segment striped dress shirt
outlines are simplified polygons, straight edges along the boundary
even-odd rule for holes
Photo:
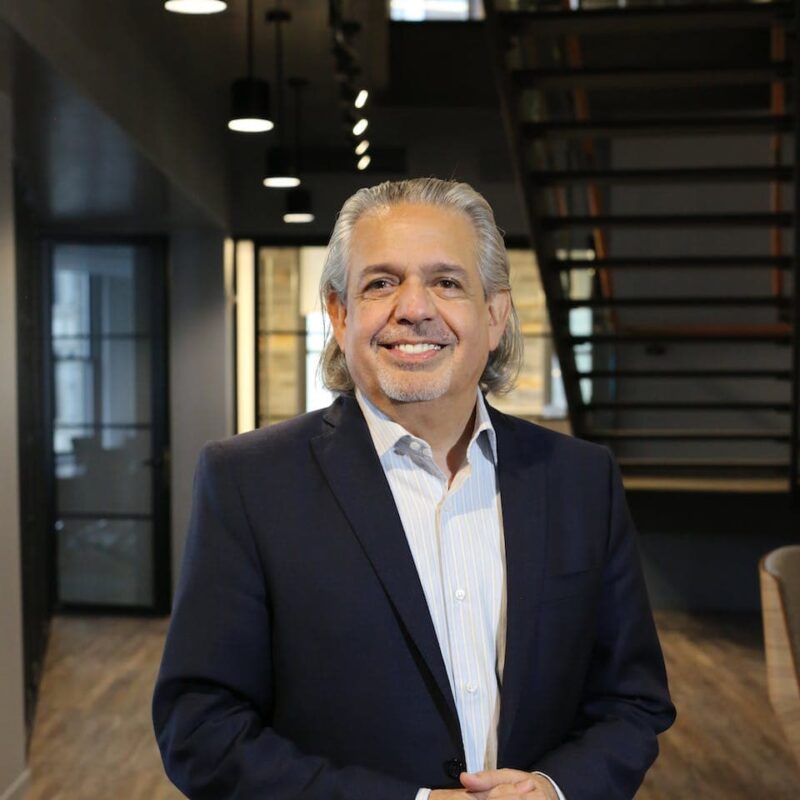
[[[448,478],[435,463],[430,445],[387,417],[358,390],[356,396],[393,495],[428,606],[457,709],[465,751],[467,772],[495,768],[497,761],[497,729],[505,647],[505,557],[499,487],[496,474],[497,455],[496,438],[482,394],[477,392],[476,417],[465,460],[448,487]],[[415,800],[427,800],[429,790],[421,789]]]

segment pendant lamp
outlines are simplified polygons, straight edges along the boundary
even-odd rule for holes
[[[289,191],[286,196],[286,209],[282,220],[287,223],[309,223],[314,221],[314,217],[310,192],[302,188],[294,188]]]
[[[294,188],[287,193],[285,211],[283,219],[287,223],[313,223],[314,217],[310,192],[301,188]],[[301,167],[302,143],[301,94],[308,82],[303,78],[295,77],[289,79],[289,85],[294,91],[294,109],[295,113],[294,126],[294,163],[299,172]]]
[[[286,129],[283,96],[283,61],[281,25],[291,20],[291,13],[280,8],[276,8],[267,13],[267,21],[275,25],[276,37],[275,43],[276,61],[275,80],[280,136],[280,145],[267,150],[265,161],[265,175],[263,181],[264,186],[271,188],[292,188],[300,185],[300,180],[292,152],[287,147],[285,141],[285,133]]]
[[[164,5],[165,10],[175,13],[194,15],[212,14],[222,12],[227,8],[227,4],[226,0],[165,0]]]
[[[231,86],[231,116],[227,127],[238,132],[255,133],[264,132],[272,129],[274,125],[270,117],[270,96],[269,85],[266,81],[253,77],[253,0],[248,0],[247,37],[247,77],[236,80]]]

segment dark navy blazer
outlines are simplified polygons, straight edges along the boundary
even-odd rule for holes
[[[455,787],[465,759],[456,709],[429,612],[393,498],[357,402],[345,396],[326,409],[205,447],[195,477],[193,512],[179,587],[153,703],[154,724],[166,771],[175,784],[193,800],[413,800],[418,787]],[[619,473],[608,450],[490,410],[496,432],[507,567],[507,641],[498,736],[498,766],[547,772],[570,800],[631,799],[658,751],[656,737],[675,717]]]

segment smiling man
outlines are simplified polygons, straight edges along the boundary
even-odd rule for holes
[[[333,232],[320,289],[334,329],[322,362],[323,378],[339,396],[329,409],[206,447],[200,459],[187,552],[154,700],[154,722],[167,773],[188,797],[332,800],[621,800],[632,797],[657,753],[657,737],[675,718],[619,474],[607,450],[495,412],[482,393],[508,390],[517,371],[522,346],[510,292],[506,251],[487,202],[466,184],[419,178],[360,190],[344,204]]]

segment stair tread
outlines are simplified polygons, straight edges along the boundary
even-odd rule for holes
[[[550,89],[575,87],[594,88],[668,87],[707,85],[735,85],[767,83],[790,78],[792,73],[791,63],[779,62],[758,66],[730,65],[700,68],[682,67],[653,67],[631,66],[611,68],[539,69],[518,69],[511,74],[516,86],[523,88],[532,87]]]
[[[614,257],[602,259],[583,260],[561,259],[552,259],[547,263],[560,269],[583,269],[587,268],[602,269],[650,268],[752,268],[765,267],[787,269],[792,267],[792,258],[788,256],[720,256],[697,257],[691,256],[677,256],[675,257]]]
[[[587,438],[596,439],[669,439],[688,440],[693,439],[704,440],[708,439],[753,440],[790,439],[792,433],[787,429],[776,430],[766,429],[710,429],[706,430],[694,429],[659,428],[632,428],[628,429],[592,429],[585,434]]]
[[[561,138],[611,135],[616,136],[629,136],[654,135],[661,137],[668,135],[700,135],[712,133],[721,134],[791,132],[794,118],[790,115],[748,115],[736,116],[645,117],[604,119],[521,122],[521,131],[526,138],[556,137]]]
[[[737,166],[735,167],[694,167],[626,169],[558,170],[532,171],[530,175],[531,182],[547,185],[558,183],[585,182],[608,183],[654,183],[707,182],[787,182],[793,180],[794,171],[792,166]]]

